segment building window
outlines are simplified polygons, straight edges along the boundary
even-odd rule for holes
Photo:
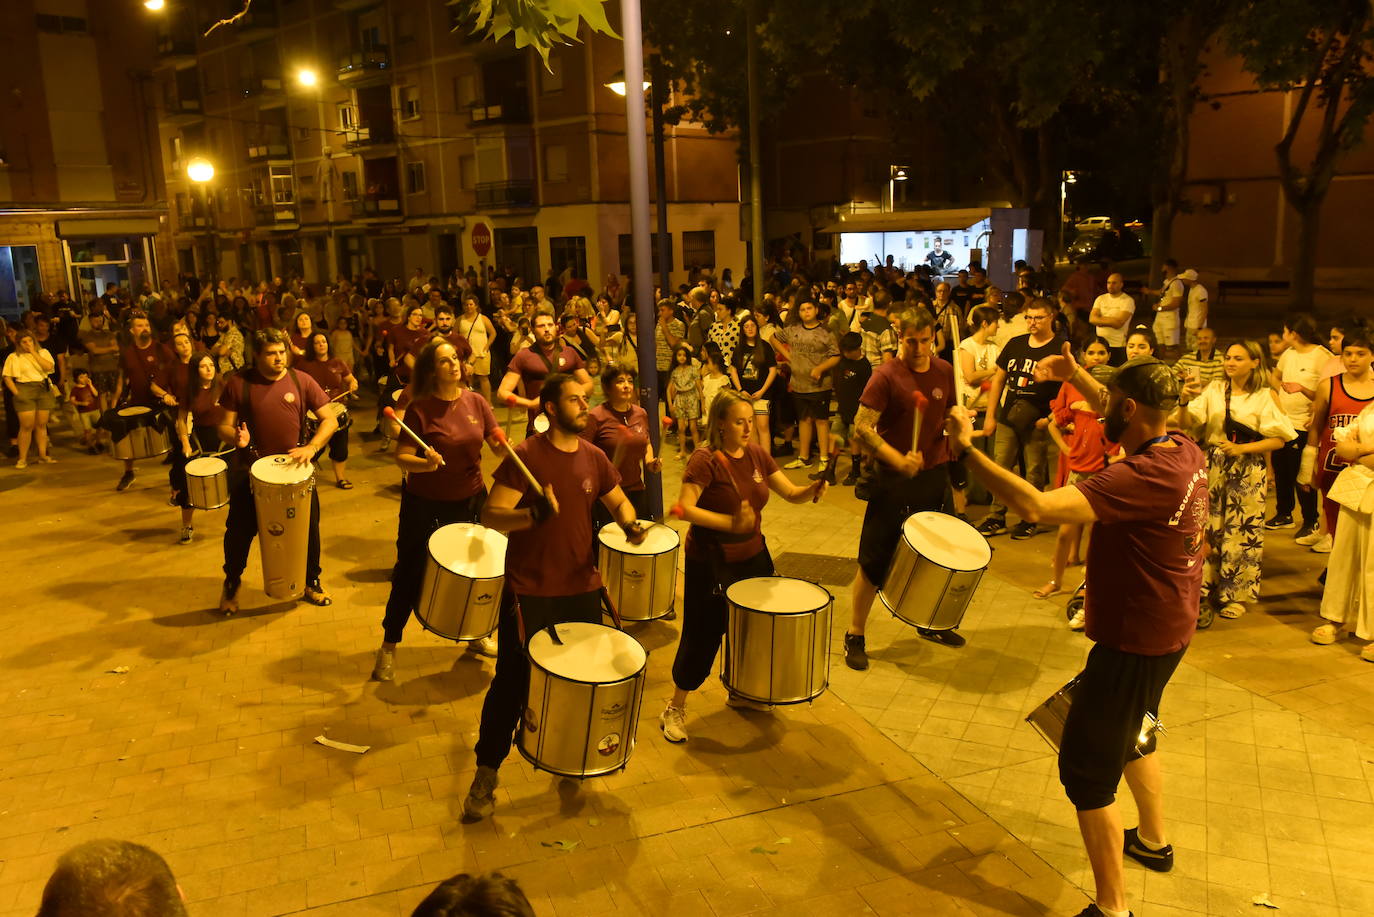
[[[418,90],[412,86],[402,86],[399,91],[400,112],[402,120],[412,120],[421,117],[421,104]]]
[[[584,236],[550,238],[550,265],[553,273],[560,274],[571,264],[574,278],[587,279],[586,241]],[[559,291],[549,291],[552,297]]]
[[[358,199],[358,176],[356,172],[349,170],[341,173],[341,183],[344,200],[349,201]]]
[[[619,260],[619,273],[626,275],[633,275],[634,261],[632,235],[628,234],[621,234],[618,238]],[[650,235],[651,243],[651,258],[652,264],[648,266],[648,270],[656,276],[659,270],[659,237],[656,232]],[[668,269],[670,273],[674,268],[672,254],[672,237],[669,233]]]
[[[467,190],[475,189],[476,179],[476,159],[474,155],[460,155],[458,160],[459,178],[460,188]]]
[[[86,18],[46,14],[36,14],[36,26],[39,31],[58,34],[84,34],[88,32],[88,26]]]
[[[346,104],[338,105],[338,122],[341,130],[351,130],[355,128],[356,124],[355,114],[351,105]]]
[[[549,56],[549,68],[538,68],[540,92],[547,94],[563,91],[562,55],[556,52],[551,52]]]
[[[544,147],[544,181],[551,183],[566,181],[568,177],[567,154],[566,146],[555,144],[549,144]]]
[[[406,178],[407,194],[413,194],[424,192],[426,188],[425,163],[421,161],[406,163]]]
[[[477,103],[475,83],[475,78],[473,74],[464,74],[454,78],[454,99],[455,109],[461,112],[473,107]]]
[[[715,268],[715,258],[714,231],[707,230],[703,231],[684,231],[682,235],[683,261],[688,268]]]

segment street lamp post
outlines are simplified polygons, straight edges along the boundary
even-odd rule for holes
[[[334,208],[336,191],[332,149],[329,144],[329,133],[326,127],[325,103],[319,73],[313,67],[303,66],[296,71],[296,82],[301,88],[316,91],[317,128],[320,139],[320,164],[317,177],[326,211],[326,259],[331,273],[338,274],[339,270]],[[321,284],[328,284],[332,281],[328,275],[321,278]]]
[[[215,209],[210,185],[215,175],[214,165],[200,156],[189,161],[186,171],[188,179],[200,188],[206,209],[206,221],[205,244],[208,273],[211,286],[218,282],[219,262],[215,229]]]
[[[655,189],[657,216],[658,268],[662,295],[669,296],[671,287],[670,268],[671,253],[668,226],[666,180],[664,124],[663,120],[664,82],[660,58],[656,55],[650,61],[652,80],[641,83],[644,91],[650,93],[650,105],[652,120],[652,137],[655,166]],[[627,93],[627,84],[621,71],[604,85],[623,98]]]
[[[1071,170],[1063,170],[1061,174],[1061,188],[1059,222],[1059,240],[1057,257],[1063,255],[1067,261],[1065,249],[1065,226],[1067,218],[1067,190],[1069,185],[1077,182],[1077,173]]]

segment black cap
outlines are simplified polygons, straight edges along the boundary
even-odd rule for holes
[[[1154,357],[1146,355],[1133,358],[1120,367],[1109,384],[1140,404],[1159,410],[1170,411],[1177,407],[1180,397],[1177,379],[1171,366]]]

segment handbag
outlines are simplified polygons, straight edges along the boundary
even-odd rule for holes
[[[1230,406],[1231,398],[1231,386],[1228,379],[1225,391],[1225,412],[1223,426],[1223,434],[1228,441],[1234,444],[1249,444],[1261,441],[1267,438],[1252,428],[1233,419]]]
[[[1366,513],[1374,512],[1374,471],[1360,464],[1354,464],[1342,469],[1326,492],[1325,497],[1342,506],[1355,512]]]
[[[31,354],[25,354],[41,376],[40,382],[43,386],[45,392],[56,395],[57,391],[56,387],[53,383],[50,375],[42,370],[41,364],[35,355]]]

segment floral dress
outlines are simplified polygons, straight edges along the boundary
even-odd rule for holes
[[[674,418],[679,421],[697,420],[701,417],[701,404],[698,392],[698,385],[700,378],[700,368],[696,365],[676,365],[672,371],[671,380],[676,392],[672,405]]]

